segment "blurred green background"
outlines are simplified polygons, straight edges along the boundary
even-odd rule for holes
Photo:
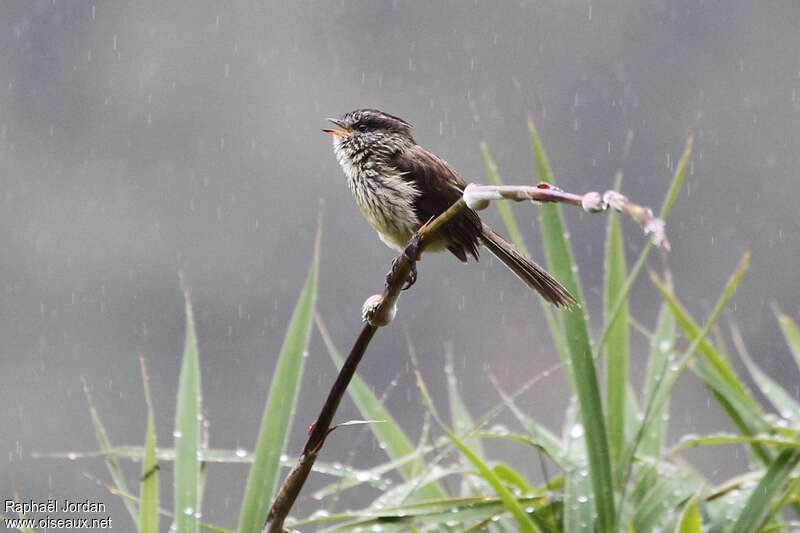
[[[0,251],[0,376],[0,449],[8,459],[0,480],[2,499],[89,498],[107,503],[124,531],[128,520],[119,501],[82,473],[107,478],[102,462],[33,459],[31,453],[96,449],[80,378],[85,375],[115,444],[142,444],[146,419],[137,356],[146,357],[153,379],[159,445],[170,444],[184,322],[178,272],[182,271],[193,291],[211,447],[252,449],[277,351],[310,262],[320,198],[326,206],[318,308],[340,350],[346,351],[359,331],[361,302],[380,288],[393,255],[359,216],[331,150],[324,119],[360,107],[378,107],[414,123],[417,142],[448,160],[469,181],[486,182],[478,141],[487,140],[506,183],[531,183],[534,171],[523,111],[532,108],[560,186],[575,193],[611,188],[628,131],[635,131],[622,191],[641,204],[659,206],[688,133],[696,135],[690,173],[667,227],[673,248],[664,263],[654,253],[649,264],[673,270],[678,295],[701,320],[743,252],[753,250],[752,265],[730,307],[751,351],[764,369],[798,396],[797,377],[769,306],[774,301],[797,320],[800,315],[800,214],[800,4],[707,1],[455,2],[166,2],[54,2],[8,1],[0,4]],[[416,286],[401,299],[398,321],[378,335],[359,369],[414,436],[423,419],[407,353],[409,337],[433,393],[442,399],[444,344],[451,343],[469,407],[478,414],[499,402],[486,376],[491,370],[509,390],[558,361],[535,296],[485,253],[480,264],[461,265],[448,255],[425,257]],[[566,216],[593,323],[599,326],[605,217],[568,208]],[[288,450],[298,451],[335,375],[324,347],[315,333]],[[672,408],[673,430],[704,433],[729,427],[693,376],[681,380]],[[204,518],[234,528],[247,473],[243,466],[211,466]],[[330,438],[322,456],[364,467],[380,461],[383,452],[362,428],[344,428]],[[554,428],[568,400],[563,372],[540,383],[521,405]],[[735,449],[709,447],[683,454],[715,479],[737,471]],[[644,276],[632,289],[632,314],[652,324],[660,300]],[[513,206],[531,246],[541,260],[534,207]],[[646,243],[637,226],[625,221],[626,243],[632,254]],[[489,455],[512,457],[517,448],[501,442]],[[336,420],[359,418],[352,404],[344,403]],[[646,361],[642,354],[632,360],[633,379],[641,377]],[[645,338],[633,334],[634,353],[644,354]],[[484,217],[502,228],[495,208]],[[303,502],[296,514],[318,507]]]

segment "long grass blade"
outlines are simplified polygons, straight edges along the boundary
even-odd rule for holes
[[[94,401],[84,378],[82,380],[84,391],[87,400],[96,438],[98,442],[100,449],[105,458],[105,462],[108,470],[115,485],[121,490],[128,491],[124,476],[118,462],[114,456],[109,453],[113,448],[104,425],[101,420]],[[124,504],[134,523],[138,528],[138,512],[135,504],[127,500],[123,500]]]
[[[451,418],[452,427],[455,433],[459,435],[467,434],[474,426],[474,421],[465,404],[459,389],[458,377],[455,372],[455,368],[453,349],[452,345],[448,343],[445,349],[445,368],[446,382]],[[466,437],[462,440],[475,452],[477,456],[484,460],[485,456],[481,440]]]
[[[147,426],[145,439],[144,456],[142,463],[142,472],[140,492],[139,517],[139,528],[138,533],[158,533],[158,468],[156,458],[156,444],[154,416],[149,384],[149,379],[144,359],[140,357],[140,364],[147,408]]]
[[[528,432],[534,442],[562,469],[568,468],[569,460],[561,454],[562,447],[561,441],[549,430],[523,411],[516,403],[513,397],[502,389],[497,380],[490,373],[490,379],[505,405],[517,419],[525,430]]]
[[[593,517],[596,512],[592,492],[591,473],[589,467],[586,445],[584,425],[580,423],[577,406],[573,403],[568,408],[565,419],[563,434],[564,445],[570,466],[564,474],[564,533],[592,533],[595,529],[593,522]]]
[[[770,431],[771,427],[764,418],[762,409],[736,374],[729,362],[703,337],[697,345],[699,356],[692,368],[709,388],[715,398],[742,434],[753,435],[759,432]],[[678,324],[689,339],[698,339],[699,328],[687,311],[671,292],[654,277],[654,282],[674,315]],[[768,464],[771,460],[771,454],[768,449],[755,442],[750,448],[756,460],[762,464]],[[744,268],[749,257],[749,253],[744,256],[739,268]]]
[[[702,522],[700,513],[698,507],[696,497],[693,497],[685,507],[681,515],[674,533],[701,533],[702,529]]]
[[[198,532],[200,467],[198,452],[200,448],[202,402],[198,351],[193,312],[189,292],[185,290],[186,333],[182,366],[179,380],[174,437],[175,455],[174,496],[174,511],[175,529],[177,533],[194,533]]]
[[[800,450],[794,449],[785,449],[777,457],[751,493],[733,528],[732,533],[748,533],[755,531],[764,518],[774,497],[780,496],[780,491],[786,480],[800,462]]]
[[[652,248],[652,242],[648,241],[634,264],[616,301],[603,326],[600,338],[595,347],[597,356],[607,341],[610,328],[610,321],[613,321],[621,310],[626,297],[638,276]],[[683,154],[678,164],[660,212],[659,218],[666,221],[682,185],[692,152],[693,137],[689,136]]]
[[[775,305],[774,307],[774,311],[780,327],[786,341],[795,359],[797,365],[800,367],[800,330],[794,320],[789,316],[785,314]]]
[[[536,532],[536,526],[517,500],[509,490],[501,481],[489,466],[488,466],[445,425],[435,408],[419,371],[416,371],[417,383],[426,405],[433,416],[442,429],[461,452],[478,471],[481,476],[485,479],[496,493],[507,509],[515,518],[519,527],[519,531],[526,533],[532,533]]]
[[[310,337],[317,287],[320,234],[318,230],[314,256],[304,286],[297,302],[287,330],[272,379],[262,419],[253,462],[248,478],[239,519],[239,533],[257,533],[264,523],[277,481],[281,455],[286,445],[291,416],[295,405]]]
[[[691,447],[706,445],[712,445],[734,443],[751,443],[755,442],[767,445],[786,448],[787,447],[800,448],[800,442],[791,440],[777,436],[745,436],[734,434],[724,433],[700,436],[690,434],[685,436],[676,443],[668,452],[669,455]]]
[[[579,402],[585,435],[589,467],[597,516],[596,527],[602,533],[615,532],[615,509],[610,454],[601,397],[594,363],[587,322],[584,314],[585,304],[559,205],[542,205],[540,209],[540,224],[548,266],[552,272],[576,298],[581,305],[561,311],[570,358],[568,367]],[[542,143],[532,118],[528,114],[528,124],[539,180],[553,183],[553,175]]]
[[[644,434],[649,431],[656,413],[660,413],[665,406],[674,385],[689,363],[695,352],[704,340],[713,325],[719,317],[726,303],[733,294],[748,264],[750,255],[746,253],[729,279],[715,305],[705,326],[692,339],[690,346],[682,356],[672,364],[645,409],[645,416],[637,434],[628,446],[617,468],[617,478],[619,487],[626,487],[630,474],[632,463]],[[664,299],[668,303],[675,299],[665,284],[653,274],[651,278]]]
[[[657,320],[655,331],[651,340],[650,355],[648,359],[644,389],[644,405],[650,404],[657,389],[667,371],[670,359],[674,354],[676,327],[674,316],[666,303],[662,303]],[[669,399],[664,404],[658,411],[653,413],[653,421],[651,427],[643,436],[639,452],[650,457],[659,457],[662,449],[667,423],[665,415],[668,411]],[[671,292],[672,288],[671,280],[667,278],[667,287]]]
[[[733,323],[731,323],[731,332],[735,346],[741,358],[753,379],[758,386],[762,393],[766,396],[782,417],[788,420],[800,420],[800,403],[779,384],[763,371],[761,369],[750,356],[747,350],[738,327]]]
[[[638,504],[633,519],[633,531],[666,531],[669,525],[675,522],[674,513],[668,512],[679,507],[680,503],[690,498],[692,493],[699,489],[700,481],[686,477],[683,471],[676,469],[668,469],[662,468],[663,472],[659,474],[656,482]]]
[[[609,445],[613,462],[618,462],[626,442],[625,430],[628,383],[629,349],[628,305],[627,298],[622,293],[626,276],[626,268],[622,232],[619,213],[612,211],[608,216],[605,256],[605,280],[604,313],[609,324],[608,342],[606,348],[606,417]],[[614,319],[609,319],[615,301],[620,295],[624,296],[622,306]]]

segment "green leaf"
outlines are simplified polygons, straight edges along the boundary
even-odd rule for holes
[[[449,498],[427,502],[414,503],[377,510],[369,508],[359,511],[328,516],[293,523],[288,527],[296,527],[317,522],[346,519],[355,519],[355,521],[333,526],[322,531],[331,532],[354,531],[392,531],[405,530],[413,523],[437,525],[452,521],[465,522],[490,517],[505,510],[504,500],[497,498],[471,497],[469,498]],[[541,501],[541,498],[521,498],[515,501],[518,505],[531,506]]]
[[[584,314],[585,302],[575,270],[573,258],[559,205],[541,205],[540,210],[540,222],[547,262],[553,274],[573,294],[580,304],[561,311],[570,359],[565,362],[579,401],[584,429],[590,475],[597,515],[596,528],[602,533],[610,533],[616,530],[615,523],[614,498],[609,446],[606,433],[605,420],[586,319]],[[532,119],[529,114],[528,123],[539,179],[552,183],[553,175],[543,146]]]
[[[643,416],[643,414],[640,409],[633,386],[629,383],[626,389],[626,399],[627,403],[625,423],[625,430],[626,438],[630,439],[630,437],[636,433]]]
[[[671,311],[683,328],[686,335],[692,342],[689,348],[684,354],[678,364],[678,369],[667,375],[653,397],[654,407],[660,408],[668,397],[669,391],[677,379],[680,372],[688,363],[695,350],[712,358],[718,359],[706,337],[712,325],[716,322],[725,304],[735,292],[741,277],[748,266],[750,254],[746,253],[739,262],[736,269],[727,282],[705,326],[699,331],[689,316],[665,284],[653,276],[651,278],[665,301],[670,307]],[[737,385],[741,388],[741,383],[736,380]],[[732,379],[736,379],[734,374]]]
[[[597,354],[604,347],[610,331],[611,320],[612,322],[621,310],[626,298],[644,263],[652,247],[652,242],[648,241],[631,270],[619,295],[604,323],[600,339],[596,346]],[[682,185],[692,152],[693,137],[689,136],[683,154],[678,164],[659,215],[660,219],[666,221],[672,206],[676,199]]]
[[[662,463],[656,467],[657,480],[636,506],[633,523],[633,531],[663,531],[670,529],[670,525],[675,522],[673,511],[679,507],[682,502],[690,498],[693,493],[699,489],[702,482],[689,472]]]
[[[779,514],[784,506],[791,504],[796,509],[798,501],[800,503],[800,477],[791,477],[788,482],[781,498],[775,498],[770,504],[770,508],[768,511],[768,515],[772,515],[773,519],[780,516]]]
[[[699,328],[686,310],[667,287],[653,277],[654,282],[668,305],[685,335],[691,340],[699,339],[697,345],[699,356],[692,368],[711,390],[714,396],[740,431],[746,435],[752,435],[758,432],[765,432],[771,429],[768,423],[764,420],[763,411],[736,374],[729,362],[706,340],[705,335],[699,336]],[[746,253],[733,277],[726,286],[726,298],[733,294],[736,285],[749,260],[750,254]],[[770,461],[770,452],[757,443],[750,447],[757,460],[763,464]]]
[[[774,497],[781,497],[780,491],[786,479],[800,462],[800,449],[785,449],[778,455],[752,492],[733,527],[732,533],[749,533],[755,530],[767,514],[770,503]]]
[[[198,351],[193,312],[189,293],[185,290],[186,334],[182,366],[179,380],[174,437],[175,455],[174,490],[174,502],[175,528],[177,533],[193,533],[198,532],[200,467],[198,456],[200,445],[202,403]]]
[[[517,521],[519,527],[519,531],[532,533],[536,530],[536,526],[511,493],[493,472],[484,462],[450,431],[446,429],[448,436],[461,451],[464,455],[478,470],[481,475],[491,486]]]
[[[522,443],[534,448],[543,453],[554,462],[559,465],[564,462],[563,459],[557,456],[552,456],[544,446],[540,442],[522,435],[510,433],[503,433],[480,432],[472,434],[475,438],[493,438],[506,439]]]
[[[693,497],[685,507],[682,513],[675,531],[677,533],[701,533],[702,529],[702,523],[700,514],[698,508],[696,497]]]
[[[363,418],[371,420],[382,420],[381,424],[370,424],[369,427],[379,442],[385,445],[385,451],[390,459],[397,461],[410,456],[414,458],[399,465],[397,470],[407,481],[415,478],[426,470],[427,466],[422,458],[415,454],[415,447],[392,415],[384,406],[361,377],[356,374],[352,379],[347,390],[348,394],[353,400]],[[331,358],[338,369],[342,367],[344,359],[334,345],[323,323],[318,318],[317,325]],[[419,488],[418,493],[421,498],[432,500],[446,498],[447,494],[438,484],[432,483]]]
[[[385,486],[380,488],[382,491],[376,499],[368,507],[376,513],[380,513],[385,509],[404,505],[414,501],[410,497],[411,494],[418,490],[420,486],[436,482],[448,476],[460,476],[463,478],[474,473],[459,467],[450,469],[442,467],[432,467],[420,473],[418,477],[409,480],[403,483],[398,484],[387,490]],[[317,498],[321,492],[313,493],[312,497]],[[439,498],[434,500],[423,500],[427,502],[441,500],[446,498]],[[364,471],[364,478],[367,473],[372,471]]]
[[[568,460],[570,464],[564,475],[564,533],[589,532],[594,532],[593,518],[595,507],[593,500],[592,487],[586,449],[585,432],[584,427],[580,422],[577,406],[573,403],[567,410],[563,432],[563,436]]]
[[[781,312],[776,305],[775,311],[781,330],[788,345],[795,359],[797,365],[800,367],[800,330],[797,325],[791,317]]]
[[[506,483],[506,484],[514,486],[523,494],[533,494],[534,490],[520,474],[509,466],[503,463],[498,463],[493,468],[495,474],[498,478]]]
[[[562,456],[561,447],[561,442],[552,432],[522,411],[516,404],[513,398],[509,394],[498,388],[498,392],[501,396],[504,403],[532,438],[535,443],[558,465],[563,469],[566,462]]]
[[[752,360],[747,351],[738,329],[734,326],[732,329],[732,334],[740,356],[751,375],[761,391],[769,400],[784,419],[800,420],[800,404],[778,383],[761,370],[757,364]]]
[[[669,455],[694,446],[714,444],[741,443],[759,443],[773,446],[786,447],[800,447],[800,442],[785,439],[769,435],[765,436],[744,436],[732,434],[722,433],[704,436],[700,436],[689,434],[682,437],[677,444],[675,444],[669,452]]]
[[[665,221],[680,191],[692,151],[693,141],[693,136],[688,136],[684,151],[676,169],[673,181],[671,182],[658,217]]]
[[[724,398],[733,405],[745,419],[753,419],[753,423],[759,423],[756,427],[760,430],[767,430],[769,426],[765,423],[760,423],[763,418],[763,413],[759,405],[736,374],[731,364],[708,340],[704,339],[698,346],[700,356],[695,367],[696,371],[713,390],[723,393]],[[671,293],[664,298],[677,320],[678,324],[689,339],[694,339],[699,329],[692,317],[679,301]],[[745,256],[749,259],[749,254]]]
[[[657,320],[656,328],[652,338],[646,373],[644,388],[644,405],[650,404],[658,387],[666,374],[670,359],[674,353],[676,326],[674,316],[666,303],[662,303]],[[669,407],[669,399],[667,398],[663,406],[653,413],[653,421],[651,427],[643,436],[639,450],[641,454],[651,457],[660,457],[667,425],[666,413]],[[672,290],[671,283],[668,278],[667,287]]]
[[[142,472],[140,492],[139,517],[139,533],[158,533],[158,467],[156,457],[156,441],[153,409],[149,385],[144,359],[140,358],[147,409],[147,425],[144,452],[144,458],[142,462]]]
[[[626,415],[626,396],[628,388],[629,346],[628,311],[627,298],[622,292],[626,276],[626,268],[622,234],[619,213],[612,210],[608,217],[605,257],[605,285],[604,312],[610,327],[606,347],[606,410],[609,445],[613,461],[617,463],[623,451],[626,441],[625,429]],[[623,303],[615,319],[610,318],[615,300],[621,296],[623,297]]]
[[[489,484],[499,497],[507,509],[515,518],[521,532],[532,533],[536,530],[536,526],[517,500],[488,466],[445,425],[435,409],[432,401],[420,373],[416,371],[417,383],[426,405],[439,425],[464,456],[475,466],[479,473]]]
[[[110,486],[106,486],[109,492],[120,497],[125,501],[131,502],[134,504],[141,504],[141,499],[134,495]],[[208,523],[198,522],[198,525],[201,529],[215,533],[232,533],[234,532]],[[158,509],[158,514],[168,517],[173,518],[175,517],[174,513],[168,511],[163,509]],[[91,479],[96,480],[90,476],[87,476]]]
[[[728,299],[732,296],[749,261],[749,253],[746,253],[729,279],[712,312],[705,326],[693,336],[687,335],[693,340],[688,349],[675,363],[671,364],[667,373],[646,407],[645,416],[634,440],[626,447],[626,451],[617,468],[617,477],[618,483],[622,488],[627,484],[630,468],[643,436],[649,430],[654,419],[654,415],[661,412],[665,406],[672,388],[698,348],[704,342],[708,332],[721,313]],[[677,302],[667,286],[653,274],[651,278],[664,299],[670,306],[675,314],[676,310],[673,304]]]
[[[113,456],[108,453],[113,448],[105,428],[100,418],[86,381],[82,378],[83,386],[89,409],[95,433],[99,446],[105,457],[105,462],[108,470],[116,487],[123,491],[128,491],[124,476],[119,464]],[[136,506],[130,501],[124,500],[123,502],[135,525],[138,527],[138,512]]]
[[[738,514],[744,507],[756,483],[764,476],[766,470],[755,470],[728,481],[721,487],[715,487],[706,498],[702,507],[703,514],[709,526],[709,533],[729,533],[738,518]]]
[[[280,463],[280,457],[285,448],[290,420],[297,398],[304,360],[310,337],[317,287],[319,252],[319,232],[313,258],[304,286],[291,317],[272,379],[255,450],[254,461],[249,474],[239,518],[239,533],[258,533],[266,518],[276,485]]]
[[[452,344],[447,343],[445,350],[445,372],[452,427],[455,433],[462,436],[464,442],[480,459],[485,461],[485,455],[483,445],[480,439],[476,438],[470,434],[474,425],[473,419],[466,406],[460,393],[458,379],[454,370],[454,357]],[[487,484],[470,476],[462,476],[459,494],[463,496],[470,496],[484,493],[488,488]]]
[[[387,474],[397,470],[409,463],[419,459],[436,447],[422,447],[417,449],[411,454],[387,462],[366,470],[360,470],[337,463],[330,465],[324,470],[318,470],[321,473],[337,475],[338,479],[313,492],[312,497],[316,499],[322,499],[332,494],[339,493],[346,489],[365,483],[375,487],[380,490],[386,490]],[[420,471],[416,477],[410,477],[405,483],[394,487],[403,486],[405,493],[401,499],[404,503],[413,491],[418,495],[431,483],[440,477],[437,473],[450,471],[438,470],[432,473],[430,467]],[[391,501],[391,505],[399,504],[399,501]],[[318,461],[316,461],[314,470],[317,471]],[[331,466],[334,467],[334,472],[330,471]]]
[[[464,402],[459,389],[458,379],[454,370],[454,357],[452,351],[452,346],[448,346],[445,351],[446,362],[445,367],[446,380],[448,397],[453,429],[456,434],[462,435],[470,431],[474,426],[474,422]],[[464,442],[482,459],[484,459],[484,451],[480,440],[464,437]]]

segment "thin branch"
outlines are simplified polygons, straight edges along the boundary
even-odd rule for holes
[[[610,207],[631,217],[643,228],[645,235],[650,235],[652,243],[669,251],[670,245],[663,230],[665,226],[663,220],[656,218],[650,208],[633,203],[625,196],[613,190],[609,190],[602,194],[598,192],[591,192],[581,195],[565,192],[558,188],[544,182],[534,186],[498,185],[483,185],[471,184],[467,186],[464,192],[464,199],[469,207],[476,210],[486,209],[490,200],[507,199],[518,201],[528,200],[541,203],[563,203],[580,206],[587,212],[594,213],[605,211]]]
[[[462,197],[444,212],[426,223],[413,236],[402,253],[395,261],[386,279],[386,285],[383,292],[369,297],[364,304],[361,317],[366,323],[344,363],[316,421],[309,431],[309,437],[300,456],[279,490],[262,528],[262,533],[285,533],[284,522],[308,476],[330,430],[334,415],[363,355],[378,328],[390,324],[397,310],[396,302],[417,261],[426,247],[437,239],[442,228],[468,207],[476,210],[485,209],[493,199],[530,200],[535,202],[562,203],[579,206],[591,213],[601,212],[611,207],[629,215],[642,225],[646,234],[650,233],[654,243],[669,247],[663,232],[663,222],[653,216],[650,209],[632,203],[624,196],[614,191],[608,191],[602,195],[596,192],[579,195],[565,192],[546,183],[534,187],[522,186],[492,186],[471,184],[467,186]]]

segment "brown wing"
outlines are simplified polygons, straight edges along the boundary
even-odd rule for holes
[[[423,223],[443,212],[459,199],[466,184],[447,163],[418,145],[414,145],[410,148],[397,152],[390,163],[402,174],[404,179],[415,184],[421,193],[417,198],[414,207],[419,220]],[[479,238],[481,234],[482,224],[476,212],[467,208],[443,230],[448,242],[447,248],[463,262],[467,262],[467,254],[477,259],[478,255]]]

